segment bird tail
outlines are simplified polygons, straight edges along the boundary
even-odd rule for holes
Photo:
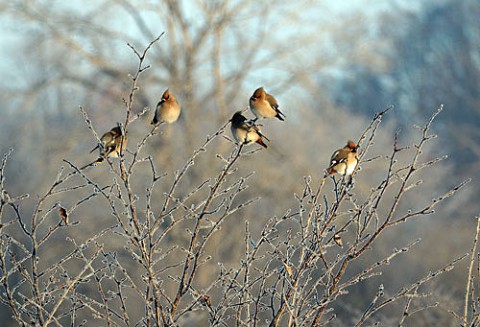
[[[346,185],[349,189],[350,188],[353,186],[353,177],[352,175],[348,175],[347,177],[346,175]]]
[[[79,170],[83,170],[88,167],[94,164],[92,163],[90,163],[86,165],[81,167],[80,169],[79,167]]]
[[[92,162],[80,168],[79,170],[82,170],[89,167],[94,166],[103,162],[104,160],[104,158],[103,157],[99,157],[99,158]]]
[[[257,129],[257,134],[262,138],[268,141],[269,141],[271,140],[267,137],[261,132],[259,131],[261,130]]]
[[[285,114],[283,114],[277,107],[276,111],[277,113],[275,117],[282,121],[286,120],[283,118],[286,118]]]
[[[157,116],[155,115],[151,122],[151,125],[156,125],[158,122]]]
[[[261,138],[257,138],[259,139],[255,142],[257,143],[264,147],[264,148],[268,148],[268,147],[263,141]]]
[[[92,149],[89,153],[91,153],[95,151],[95,150],[99,148],[99,145],[98,145]]]

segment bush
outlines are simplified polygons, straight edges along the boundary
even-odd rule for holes
[[[21,325],[144,325],[187,326],[224,325],[311,325],[336,324],[361,325],[374,322],[403,325],[416,314],[439,305],[427,290],[428,284],[453,268],[465,255],[446,262],[443,266],[394,291],[382,283],[370,299],[365,296],[349,307],[344,300],[350,291],[359,289],[365,281],[380,275],[388,265],[395,265],[398,255],[408,256],[419,240],[389,250],[388,255],[371,258],[367,254],[387,230],[394,230],[407,221],[433,214],[436,206],[459,191],[469,181],[464,181],[423,206],[411,208],[403,203],[409,193],[422,192],[421,172],[431,169],[445,157],[422,161],[422,149],[436,136],[429,132],[433,120],[442,110],[438,109],[419,131],[419,139],[410,147],[401,145],[396,134],[391,148],[380,156],[366,157],[373,146],[382,118],[391,107],[375,115],[358,140],[360,167],[376,163],[376,171],[384,177],[363,197],[341,179],[322,175],[304,178],[301,193],[295,195],[296,205],[280,214],[275,208],[263,208],[272,215],[260,230],[251,227],[254,217],[247,217],[245,223],[239,223],[246,208],[263,203],[259,193],[252,197],[245,195],[249,181],[260,176],[240,169],[243,161],[259,154],[259,149],[234,144],[226,134],[228,121],[207,137],[167,182],[168,174],[161,174],[151,154],[144,154],[146,145],[162,132],[163,125],[152,127],[136,144],[129,140],[128,149],[117,161],[109,159],[101,168],[82,169],[71,160],[66,160],[48,191],[39,196],[30,216],[20,207],[29,199],[27,195],[12,196],[7,192],[5,170],[11,151],[5,155],[0,168],[1,203],[0,208],[1,235],[0,252],[2,303],[11,310],[14,320]],[[132,113],[141,74],[150,67],[143,63],[156,38],[142,53],[131,47],[138,59],[138,70],[131,77],[132,83],[129,95],[125,100],[125,120],[121,127],[126,132],[145,122],[141,119],[149,110]],[[461,323],[469,322],[469,305],[474,302],[473,271],[479,229],[471,252],[464,314],[451,316]],[[192,183],[197,161],[203,159],[222,163],[214,175],[198,183]],[[223,154],[210,155],[207,150],[223,136],[232,146]],[[101,206],[89,216],[80,212],[95,201]],[[85,110],[81,108],[86,123],[97,141],[98,135]],[[91,234],[76,233],[82,224],[90,227]],[[351,316],[348,322],[336,317],[342,310]],[[223,226],[231,222],[241,238]],[[236,248],[222,248],[230,237]],[[471,323],[478,321],[478,312],[472,311]]]

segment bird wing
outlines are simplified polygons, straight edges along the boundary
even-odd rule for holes
[[[339,153],[342,150],[338,150],[334,152],[331,157],[330,162],[330,166],[331,166],[337,163],[337,157]]]
[[[121,140],[121,135],[117,133],[114,133],[110,132],[103,135],[101,140],[102,142],[102,152],[101,150],[102,156],[110,155],[109,154],[111,153],[116,150],[116,149],[119,145]]]
[[[102,135],[101,139],[100,139],[102,144],[105,145],[113,141],[114,140],[114,136],[112,132],[113,131],[110,131]]]
[[[331,158],[330,163],[330,167],[331,167],[339,163],[343,162],[347,160],[349,151],[348,151],[344,149],[340,149],[336,151],[335,151]]]
[[[276,100],[272,95],[268,94],[266,94],[266,100],[270,103],[271,107],[275,109],[276,110],[277,110],[279,106],[277,101]]]
[[[250,127],[247,123],[243,122],[238,126],[238,128],[247,132],[249,132],[251,129],[251,125]]]
[[[285,117],[286,117],[284,113],[280,111],[278,102],[277,101],[272,95],[268,94],[266,94],[266,99],[269,103],[272,108],[279,114]]]
[[[121,136],[119,135],[114,135],[116,136],[110,135],[109,136],[109,137],[104,140],[104,147],[107,148],[115,148],[120,139]]]
[[[261,137],[267,140],[268,141],[270,141],[260,130],[258,126],[254,125],[250,127],[252,128],[250,129],[252,129]]]

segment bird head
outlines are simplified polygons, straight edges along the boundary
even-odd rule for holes
[[[118,124],[118,125],[110,130],[111,134],[115,136],[116,135],[122,135],[122,132],[120,124]]]
[[[251,98],[253,100],[258,99],[264,97],[265,97],[265,92],[263,87],[260,87],[256,89],[253,94]]]
[[[246,117],[242,115],[242,111],[237,111],[232,117],[230,120],[233,124],[237,124],[242,123],[246,120]]]
[[[118,122],[117,121],[117,126],[111,129],[110,132],[114,135],[122,135],[123,133],[122,127],[122,123]],[[125,131],[125,134],[127,134],[127,131]]]
[[[164,100],[165,101],[173,98],[173,95],[170,95],[169,89],[167,88],[164,92],[162,96],[162,100]]]
[[[350,149],[351,151],[355,152],[357,150],[357,146],[352,140],[348,140],[346,147]]]

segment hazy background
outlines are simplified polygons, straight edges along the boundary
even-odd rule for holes
[[[478,206],[479,143],[480,139],[480,4],[477,0],[369,1],[304,1],[139,1],[117,0],[95,1],[12,1],[0,3],[0,70],[0,154],[14,148],[5,183],[12,194],[29,193],[33,200],[51,184],[64,158],[82,165],[96,158],[88,153],[96,144],[82,117],[78,106],[85,108],[99,133],[103,133],[124,119],[125,107],[122,98],[128,95],[130,84],[128,74],[135,71],[137,63],[127,42],[140,50],[162,32],[167,32],[152,49],[147,61],[152,66],[142,77],[135,107],[138,112],[147,106],[153,108],[167,86],[182,104],[183,112],[179,123],[164,128],[164,134],[147,147],[160,169],[171,176],[205,137],[229,119],[234,112],[247,107],[249,97],[255,88],[263,86],[278,99],[288,121],[265,121],[263,130],[271,140],[271,149],[244,160],[240,170],[256,172],[246,196],[262,196],[262,201],[228,222],[225,228],[233,236],[216,244],[218,257],[226,262],[236,262],[245,219],[251,220],[253,229],[261,227],[270,216],[279,215],[296,204],[293,195],[302,191],[304,176],[321,177],[332,152],[350,139],[357,139],[374,113],[392,105],[396,108],[387,114],[375,147],[378,154],[389,153],[396,129],[401,128],[402,143],[408,144],[418,133],[413,124],[421,125],[441,103],[445,108],[433,125],[438,138],[424,155],[425,160],[448,153],[449,158],[424,175],[424,186],[404,206],[421,206],[467,177],[474,179],[461,193],[438,208],[436,214],[418,222],[410,222],[383,237],[372,250],[372,255],[386,253],[419,237],[423,240],[404,262],[382,276],[368,281],[345,297],[345,306],[337,308],[340,321],[349,322],[348,317],[364,296],[371,298],[380,283],[386,283],[392,293],[400,285],[441,266],[469,250]],[[81,239],[111,223],[108,212],[100,213],[93,202],[75,212],[80,225],[73,236]],[[462,266],[449,273],[448,283],[440,284],[433,292],[455,306],[461,306],[466,273]],[[193,186],[222,166],[213,153],[228,153],[233,146],[228,140],[220,139],[210,154],[197,161],[195,173],[188,177]],[[382,176],[381,161],[364,166],[357,176],[355,190],[361,197]],[[148,130],[152,112],[129,129],[130,144],[135,144]],[[109,169],[103,165],[88,173],[101,180]],[[61,203],[68,208],[75,199],[63,198]],[[34,202],[24,203],[22,210],[29,213]],[[437,314],[448,321],[446,310],[438,309]],[[138,177],[139,193],[147,180]],[[111,249],[122,248],[111,239]]]

